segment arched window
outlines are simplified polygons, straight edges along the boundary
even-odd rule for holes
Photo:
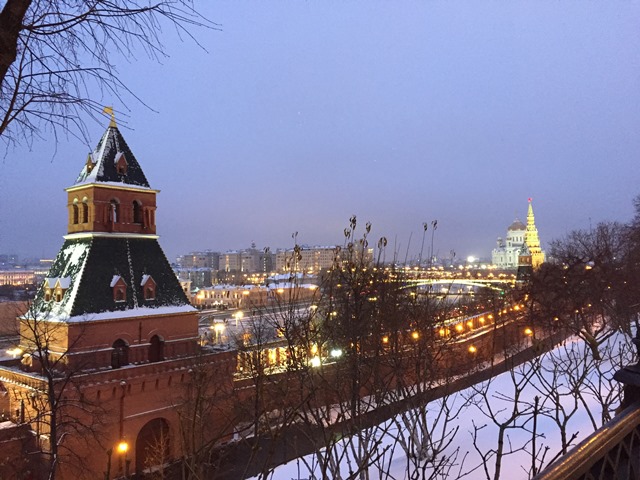
[[[89,213],[88,215],[89,210],[88,205],[86,199],[85,199],[82,204],[82,223],[88,223],[88,221]]]
[[[119,368],[129,364],[128,356],[129,346],[124,340],[118,338],[113,344],[112,349],[111,364],[112,368]]]
[[[79,223],[79,211],[77,203],[74,203],[72,206],[72,222],[74,225]]]
[[[140,202],[134,199],[133,204],[133,223],[143,223],[142,206]]]
[[[120,214],[120,206],[117,200],[116,201],[115,199],[110,201],[110,205],[109,220],[113,223],[117,223],[119,222]]]
[[[155,335],[150,339],[149,356],[149,362],[156,362],[164,360],[164,341],[159,335]]]

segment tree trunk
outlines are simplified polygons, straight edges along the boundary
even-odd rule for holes
[[[8,0],[0,15],[0,87],[3,85],[6,74],[12,63],[16,60],[18,39],[23,26],[23,21],[27,11],[33,0]]]

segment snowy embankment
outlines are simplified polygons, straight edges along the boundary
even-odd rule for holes
[[[615,371],[631,362],[633,356],[628,336],[613,335],[600,349],[602,360],[596,360],[582,340],[572,338],[538,358],[523,364],[488,381],[428,404],[424,407],[399,414],[389,420],[306,456],[277,467],[268,478],[281,479],[305,479],[320,478],[345,479],[357,472],[363,474],[351,478],[376,479],[420,479],[439,478],[492,479],[497,477],[510,480],[527,479],[611,418],[619,403],[620,387],[612,378]]]

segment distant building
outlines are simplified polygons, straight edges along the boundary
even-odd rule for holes
[[[194,268],[205,268],[217,270],[219,269],[219,252],[216,252],[209,250],[202,252],[192,252],[178,257],[177,262],[180,267],[185,269]]]
[[[259,273],[268,273],[273,271],[274,261],[274,255],[270,253],[268,249],[262,250],[255,249],[255,244],[252,244],[251,248],[247,249],[228,251],[219,255],[219,270],[226,272]]]
[[[249,308],[261,306],[268,304],[277,304],[286,303],[293,299],[298,301],[312,299],[319,286],[309,283],[302,284],[295,282],[272,282],[268,286],[256,285],[218,285],[198,290],[191,296],[191,303],[201,309],[212,308]]]
[[[14,269],[0,270],[0,285],[20,286],[34,284],[41,282],[44,278],[47,272],[46,270],[40,269]]]
[[[322,270],[331,268],[340,257],[340,248],[336,246],[300,246],[299,249],[278,250],[276,253],[276,271],[280,273],[285,272],[302,272],[314,274]],[[373,249],[368,247],[364,253],[364,262],[370,262],[373,260]]]
[[[314,273],[324,269],[327,269],[333,266],[336,256],[336,246],[316,246],[312,247],[306,246],[302,246],[299,251],[299,256],[296,256],[294,249],[280,250],[276,251],[276,272],[287,272],[291,271],[298,272],[307,272]]]
[[[497,246],[492,252],[492,263],[499,268],[506,269],[518,269],[525,261],[535,269],[544,262],[545,255],[541,248],[537,229],[535,225],[535,220],[531,200],[529,198],[527,221],[526,225],[517,219],[508,227],[506,239],[498,238],[497,242]],[[519,256],[528,257],[521,260]]]
[[[211,286],[213,283],[213,274],[214,270],[210,268],[200,268],[195,267],[191,268],[176,268],[174,270],[178,278],[181,282],[188,281],[192,287],[202,288]]]
[[[17,265],[19,260],[19,256],[15,254],[0,254],[0,267],[3,267]]]

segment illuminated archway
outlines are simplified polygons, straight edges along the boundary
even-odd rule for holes
[[[156,418],[145,424],[140,431],[136,439],[135,452],[135,470],[138,475],[145,470],[168,463],[171,459],[170,431],[168,421],[163,418]]]

